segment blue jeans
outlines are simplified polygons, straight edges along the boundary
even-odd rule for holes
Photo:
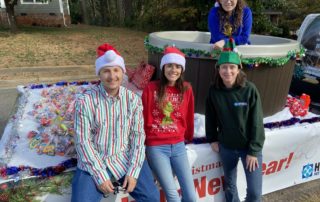
[[[223,166],[225,183],[224,184],[225,188],[225,192],[226,202],[240,202],[237,188],[236,184],[237,178],[237,165],[240,158],[244,167],[246,177],[247,185],[247,189],[246,202],[260,202],[262,193],[262,154],[261,152],[257,155],[259,167],[254,170],[256,171],[250,172],[246,167],[246,157],[249,151],[245,150],[236,150],[227,148],[221,144],[219,144],[219,151],[221,159]]]
[[[195,189],[192,175],[190,167],[184,142],[179,143],[170,145],[150,146],[146,146],[146,152],[147,158],[151,168],[156,176],[161,186],[165,193],[168,202],[195,202],[196,198]],[[180,199],[175,182],[174,178],[173,173],[177,176],[178,180],[182,193],[182,199]]]
[[[72,195],[71,202],[97,202],[101,201],[104,193],[100,192],[93,180],[93,179],[89,173],[78,168],[77,168],[72,184]],[[137,202],[149,202],[153,201],[158,202],[160,201],[160,196],[159,191],[154,182],[154,178],[146,160],[144,163],[137,181],[137,184],[133,192],[129,193]],[[125,176],[118,180],[121,183],[123,183]]]

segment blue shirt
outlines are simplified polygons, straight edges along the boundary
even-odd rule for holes
[[[249,37],[251,32],[252,26],[252,13],[249,7],[245,7],[243,10],[243,14],[242,25],[235,31],[237,32],[233,32],[232,37],[234,38],[236,45],[250,44]],[[214,7],[210,10],[208,18],[208,26],[210,33],[211,31],[211,36],[210,43],[215,43],[223,39],[226,41],[229,38],[223,33],[223,29],[221,32],[220,27],[220,22],[219,15],[218,11],[219,7]],[[234,19],[231,17],[230,23],[233,24]]]

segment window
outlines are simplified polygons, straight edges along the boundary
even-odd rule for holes
[[[49,0],[21,0],[21,4],[48,4]]]

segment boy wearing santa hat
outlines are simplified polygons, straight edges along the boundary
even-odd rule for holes
[[[145,149],[144,144],[145,138],[141,99],[133,92],[121,86],[123,75],[126,72],[124,60],[121,56],[118,51],[108,44],[103,44],[97,48],[98,57],[95,63],[96,73],[99,77],[101,82],[80,96],[76,101],[74,127],[76,135],[75,139],[78,161],[77,170],[73,180],[72,189],[72,202],[86,202],[100,201],[105,194],[116,193],[120,189],[129,194],[138,202],[159,201],[159,192],[154,183],[153,177],[145,157]]]

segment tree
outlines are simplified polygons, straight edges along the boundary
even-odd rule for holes
[[[117,8],[117,12],[119,17],[118,22],[119,25],[124,25],[124,17],[125,19],[124,14],[125,16],[124,9],[124,5],[122,0],[117,0],[116,2]]]
[[[297,0],[295,1],[289,1],[287,2],[288,6],[287,6],[285,11],[284,12],[283,20],[283,24],[289,25],[291,30],[291,31],[295,31],[300,27],[302,22],[307,15],[313,13],[319,13],[320,9],[320,4],[319,0]]]
[[[207,19],[209,10],[214,4],[216,0],[178,0],[174,1],[170,0],[68,0],[76,3],[83,4],[83,12],[79,12],[83,20],[86,14],[89,19],[89,24],[108,26],[128,26],[137,28],[145,31],[168,30],[192,30],[207,31]],[[246,0],[252,10],[254,15],[253,28],[253,33],[260,34],[276,35],[285,37],[289,37],[289,33],[296,30],[300,25],[306,15],[310,13],[316,13],[320,11],[319,0],[297,0],[293,1],[281,0]],[[283,13],[278,16],[279,24],[272,23],[270,18],[265,11],[279,11]]]
[[[12,33],[16,33],[18,29],[17,28],[14,12],[14,7],[17,3],[17,0],[5,0],[6,11],[7,13],[8,19],[10,30]]]
[[[87,11],[87,5],[85,0],[80,0],[80,10],[82,14],[83,19],[82,17],[82,19],[84,24],[89,24],[89,17]]]
[[[131,0],[126,0],[122,3],[124,3],[124,19],[125,17],[124,21],[126,22],[128,22],[132,19],[133,13],[133,1]]]

